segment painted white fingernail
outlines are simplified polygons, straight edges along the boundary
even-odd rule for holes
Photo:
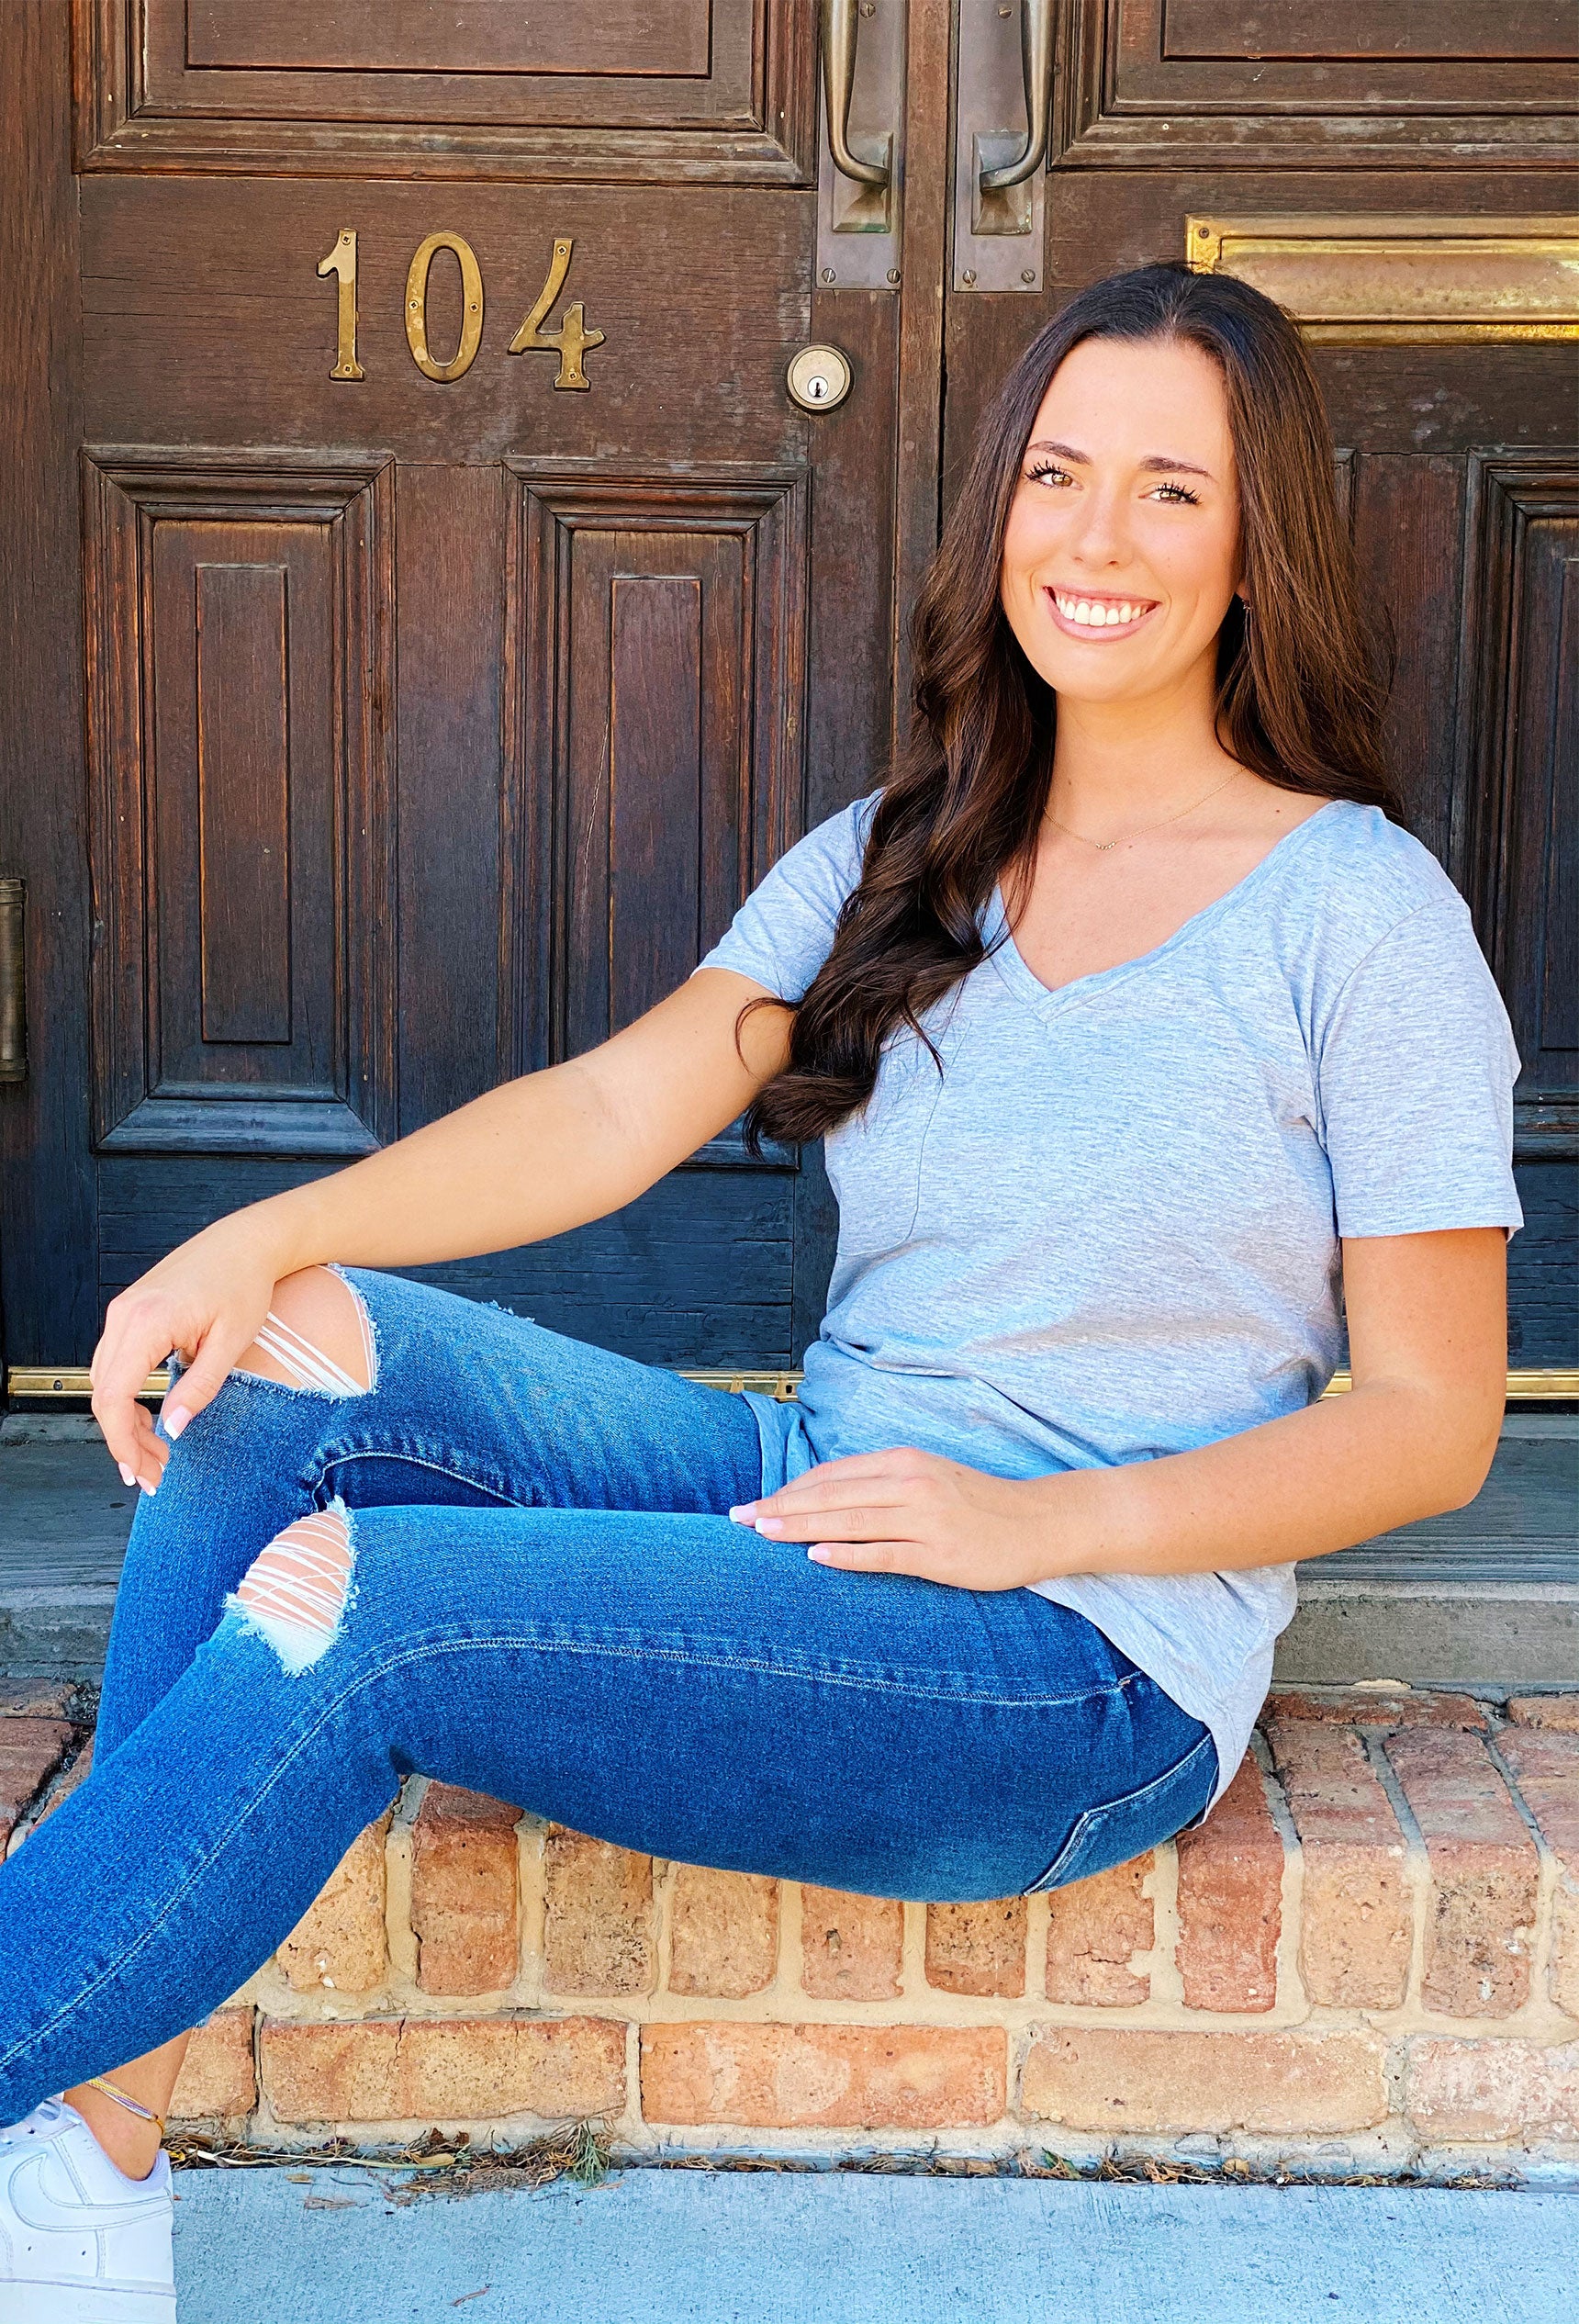
[[[752,1514],[756,1504],[740,1504],[730,1507],[727,1513],[732,1521],[749,1524],[752,1521]]]
[[[184,1410],[178,1409],[162,1419],[165,1433],[173,1443],[177,1440],[186,1426],[191,1415]]]
[[[137,1473],[135,1469],[129,1468],[124,1461],[117,1461],[116,1465],[120,1472],[120,1480],[123,1485],[135,1485],[137,1481]]]

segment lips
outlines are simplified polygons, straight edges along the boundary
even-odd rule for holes
[[[1047,588],[1043,593],[1058,627],[1069,634],[1092,643],[1133,635],[1157,608],[1157,601],[1139,597],[1072,591]]]

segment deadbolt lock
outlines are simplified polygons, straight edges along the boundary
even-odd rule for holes
[[[790,399],[798,407],[808,411],[826,411],[845,400],[852,384],[853,373],[847,357],[838,349],[825,345],[810,345],[799,351],[789,365],[786,380]]]

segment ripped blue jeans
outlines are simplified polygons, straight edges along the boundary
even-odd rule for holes
[[[95,1767],[87,1781],[0,1868],[0,2122],[190,2027],[235,1991],[290,1932],[350,1846],[414,1770],[476,1790],[634,1850],[885,1896],[981,1900],[1068,1882],[1143,1852],[1204,1813],[1217,1773],[1210,1735],[1082,1616],[1027,1590],[973,1593],[908,1577],[839,1572],[729,1521],[727,1508],[780,1484],[794,1408],[695,1384],[405,1278],[346,1269],[367,1332],[368,1382],[320,1373],[310,1386],[237,1372],[174,1446],[158,1494],[139,1503],[116,1612]],[[308,1556],[284,1555],[305,1527]]]

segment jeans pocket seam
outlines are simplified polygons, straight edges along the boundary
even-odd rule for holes
[[[1185,1775],[1201,1755],[1210,1752],[1215,1759],[1215,1743],[1209,1730],[1173,1764],[1145,1784],[1106,1802],[1092,1803],[1081,1812],[1064,1842],[1045,1871],[1023,1893],[1030,1896],[1067,1883],[1058,1879],[1070,1864],[1077,1862],[1086,1839],[1117,1812],[1144,1806],[1149,1798]]]

